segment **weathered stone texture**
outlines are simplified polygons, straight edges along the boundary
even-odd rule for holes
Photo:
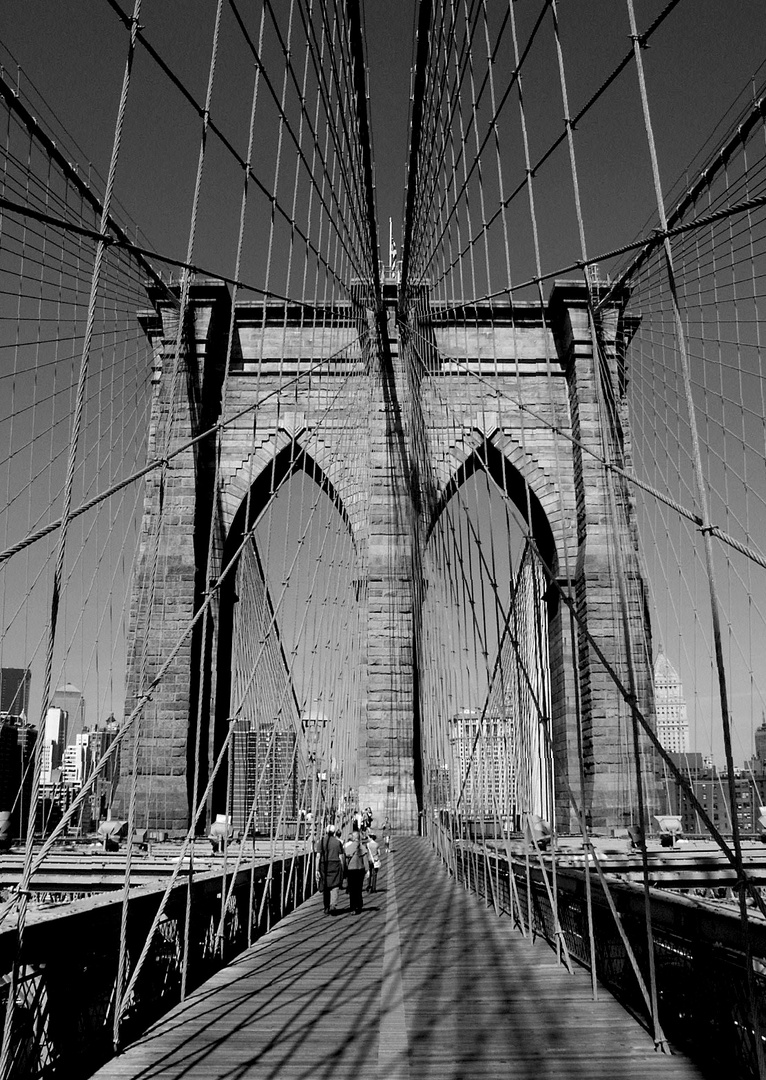
[[[558,824],[572,824],[570,790],[583,803],[593,826],[621,825],[629,715],[595,653],[589,635],[624,679],[624,638],[614,577],[610,508],[601,457],[603,431],[585,289],[560,282],[545,313],[536,305],[490,305],[463,313],[465,325],[441,324],[439,310],[432,311],[432,374],[417,385],[407,385],[389,312],[390,339],[379,362],[354,350],[359,331],[348,308],[289,309],[242,305],[236,312],[235,348],[229,378],[218,491],[212,492],[212,442],[180,454],[166,471],[147,478],[141,554],[131,612],[128,708],[151,681],[202,601],[206,587],[201,559],[213,519],[213,567],[218,573],[234,523],[248,496],[278,468],[287,470],[309,447],[312,465],[344,514],[366,572],[364,670],[359,673],[358,789],[360,802],[395,827],[415,829],[418,812],[419,705],[414,671],[420,662],[420,586],[417,578],[424,545],[423,523],[428,513],[452,496],[472,458],[486,460],[525,516],[530,492],[533,532],[552,575],[574,603],[581,624],[573,630],[565,602],[549,603],[553,750]],[[185,769],[199,716],[203,775],[215,746],[213,712],[227,712],[226,692],[215,689],[219,607],[213,604],[205,646],[199,631],[187,641],[155,691],[143,722],[151,748],[139,763],[139,787],[150,807],[150,823],[181,828],[189,818]],[[194,318],[175,380],[175,311],[158,301],[158,316],[144,321],[154,343],[154,401],[148,453],[161,456],[168,437],[177,446],[217,420],[230,306],[221,288],[200,284],[193,295]],[[626,522],[629,619],[635,641],[650,640],[631,506],[625,492],[616,492]],[[636,693],[648,716],[652,712],[648,654],[636,650]],[[605,329],[616,398],[622,400],[614,341],[620,325],[616,315]],[[276,393],[286,378],[323,362],[316,372],[291,385],[289,395]],[[623,414],[621,462],[630,461],[629,429]],[[157,543],[156,527],[161,487],[163,527]],[[146,613],[150,594],[154,613],[148,627]],[[175,383],[172,432],[170,388]]]

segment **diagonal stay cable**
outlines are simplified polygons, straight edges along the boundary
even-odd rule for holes
[[[479,373],[472,370],[468,362],[452,356],[451,363],[479,381],[491,386],[493,392],[508,400],[519,410],[528,414],[555,434],[560,436],[596,460],[606,469],[660,501],[697,526],[700,531],[707,531],[751,561],[766,569],[766,556],[756,549],[741,542],[713,523],[705,525],[701,517],[694,511],[687,508],[643,480],[633,473],[606,460],[594,450],[581,443],[576,437],[541,415],[533,408],[523,403],[504,390],[500,390]],[[410,332],[422,337],[427,347],[432,348],[432,344],[422,333],[410,327]]]
[[[564,129],[548,148],[532,166],[532,174],[536,173],[566,139],[569,125],[576,126],[595,104],[633,59],[634,54],[632,48],[621,60],[610,74],[573,117],[566,118]],[[458,257],[462,257],[466,250],[478,241],[482,233],[489,230],[505,208],[524,190],[528,182],[528,174],[506,198],[503,204],[482,226],[481,232],[470,239],[468,243]],[[638,38],[644,48],[650,38],[681,0],[670,0],[667,5],[648,28]]]
[[[277,397],[287,388],[294,385],[316,373],[322,368],[337,361],[338,357],[348,350],[353,349],[356,342],[352,342],[336,353],[319,361],[294,377],[283,382],[278,389],[269,392],[255,402],[241,409],[225,420],[218,422],[173,450],[168,452],[166,456],[153,459],[141,468],[137,470],[71,511],[70,520],[85,513],[129,485],[135,482],[219,431],[225,429],[247,414],[256,411],[272,398]],[[56,519],[0,553],[0,564],[30,545],[45,537],[61,526],[61,519]]]

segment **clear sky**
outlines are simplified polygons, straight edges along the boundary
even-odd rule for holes
[[[666,189],[682,173],[727,108],[762,63],[766,24],[766,6],[758,0],[682,0],[654,37],[645,59]],[[82,148],[85,160],[106,174],[125,55],[124,32],[106,0],[5,0],[0,13],[0,37]],[[139,51],[125,133],[125,149],[117,184],[118,196],[157,251],[183,256],[188,226],[188,206],[198,148],[198,124],[149,62]],[[605,250],[633,237],[653,211],[633,71],[630,67],[579,131],[586,224],[592,249]],[[400,234],[406,176],[410,74],[414,44],[415,0],[367,0],[363,4],[369,65],[370,102],[380,232],[387,246],[389,216]],[[630,47],[626,8],[620,0],[567,0],[559,5],[562,39],[567,54],[571,106],[581,106]],[[146,34],[198,97],[204,99],[215,0],[143,0],[141,19]],[[526,86],[533,149],[542,150],[551,131],[560,131],[561,107],[549,43],[529,69]],[[543,249],[547,268],[567,264],[574,254],[568,189],[560,185],[548,195],[541,181],[540,198],[544,200]],[[213,110],[234,125],[246,116],[250,84],[243,79],[244,66],[223,64]],[[636,0],[638,26],[647,27],[665,5],[659,0]],[[214,261],[229,249],[203,225],[200,249]],[[517,2],[521,36],[540,11],[537,0]],[[496,18],[506,6],[498,0],[490,0],[489,11]],[[503,86],[509,72],[497,71],[498,84]]]

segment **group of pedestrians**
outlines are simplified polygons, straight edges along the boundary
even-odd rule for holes
[[[322,888],[325,913],[331,915],[337,913],[340,891],[345,880],[347,884],[350,911],[354,914],[361,914],[363,907],[363,896],[367,877],[367,893],[377,893],[377,875],[381,865],[380,848],[375,834],[367,831],[372,819],[358,814],[354,819],[352,829],[344,845],[334,824],[329,824],[319,846],[318,870],[320,887]]]

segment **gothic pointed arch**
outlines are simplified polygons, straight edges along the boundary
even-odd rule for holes
[[[353,545],[355,537],[350,518],[343,501],[331,480],[310,453],[294,438],[280,440],[282,445],[272,457],[266,459],[241,498],[223,542],[222,564],[224,568],[235,561],[226,574],[221,586],[219,600],[219,619],[213,730],[210,748],[211,761],[215,760],[226,737],[231,706],[234,615],[238,563],[244,539],[271,504],[277,492],[294,476],[304,473],[324,492],[339,515]],[[272,600],[268,593],[265,570],[255,550],[255,566],[265,589],[265,603],[273,611]],[[217,784],[213,793],[213,805],[223,805],[225,775]],[[277,649],[286,668],[287,661],[279,641],[278,620],[275,620]]]
[[[448,504],[467,480],[475,473],[483,471],[489,475],[500,490],[510,498],[526,523],[539,551],[540,556],[552,575],[558,572],[558,549],[551,519],[557,520],[559,515],[553,501],[556,496],[555,489],[538,465],[506,436],[498,430],[488,436],[476,430],[463,440],[462,453],[448,478],[441,488],[440,496],[432,512],[427,534],[429,538]]]

